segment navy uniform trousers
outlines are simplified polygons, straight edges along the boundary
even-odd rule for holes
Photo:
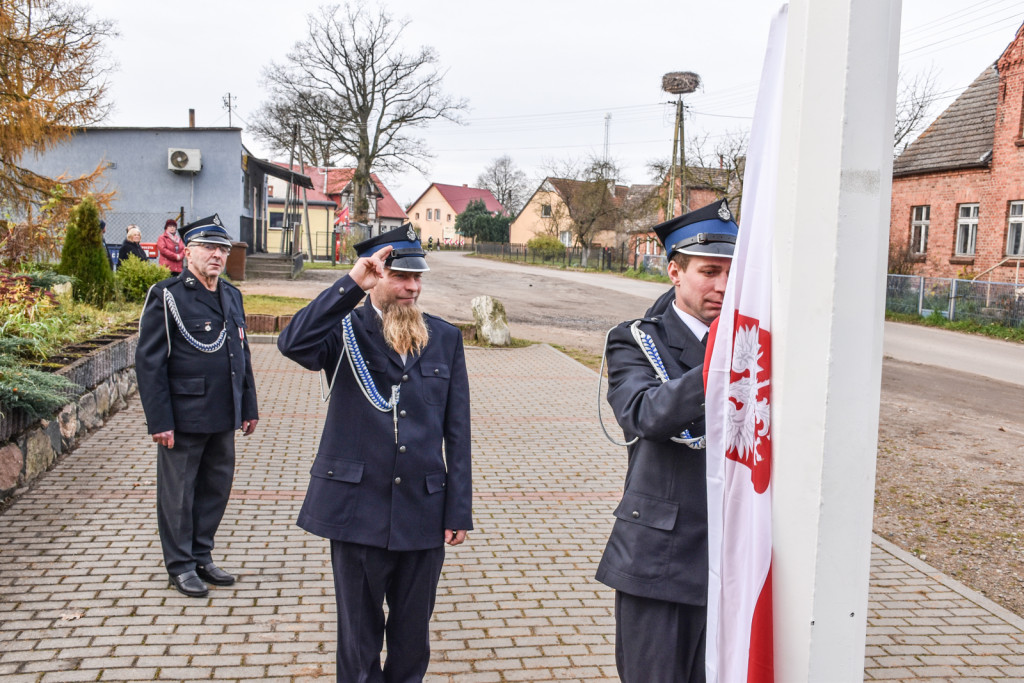
[[[177,575],[194,569],[196,564],[204,565],[212,562],[211,554],[214,546],[214,537],[227,507],[234,472],[235,454],[234,431],[226,431],[212,434],[176,432],[174,449],[158,446],[157,461],[157,519],[165,565],[170,575]]]
[[[429,663],[429,622],[434,608],[436,591],[445,555],[444,547],[413,551],[393,551],[383,548],[332,540],[331,547],[338,621],[337,683],[421,683]],[[383,670],[380,664],[382,638],[386,638],[387,654]],[[386,621],[382,605],[387,602],[388,614]]]

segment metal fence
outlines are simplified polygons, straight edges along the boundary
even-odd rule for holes
[[[107,243],[120,245],[125,240],[128,226],[135,225],[141,230],[143,243],[156,242],[157,238],[163,233],[166,220],[170,218],[177,221],[180,229],[182,225],[180,213],[181,209],[177,208],[173,210],[156,212],[111,212],[100,215],[106,224],[104,239]]]
[[[951,320],[966,320],[984,323],[996,322],[1011,327],[1021,326],[1024,321],[1024,287],[1011,283],[954,279],[890,274],[887,279],[886,311],[927,316],[936,313]]]
[[[567,267],[585,267],[598,270],[622,272],[629,268],[628,257],[632,254],[624,244],[619,247],[594,247],[587,251],[580,247],[569,247],[556,251],[531,249],[523,244],[489,243],[477,243],[475,250],[478,254],[498,257],[504,260],[528,263],[537,263]]]

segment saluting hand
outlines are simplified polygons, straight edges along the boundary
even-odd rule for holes
[[[384,276],[385,261],[393,249],[392,245],[387,245],[373,254],[358,259],[351,270],[349,275],[363,291],[370,291]]]

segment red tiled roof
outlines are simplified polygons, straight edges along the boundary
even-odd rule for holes
[[[294,164],[290,167],[293,171],[303,173],[309,177],[313,183],[313,190],[307,190],[307,199],[310,201],[329,201],[333,202],[334,200],[323,192],[323,170],[319,168],[307,165],[304,169],[299,164]],[[271,162],[276,165],[286,169],[290,166],[284,162]]]
[[[337,205],[339,201],[338,195],[342,194],[351,182],[355,172],[355,168],[325,168],[305,166],[305,174],[311,178],[315,189],[313,193],[320,199],[332,201]],[[382,218],[398,218],[404,220],[408,217],[375,173],[371,173],[371,178],[381,195],[378,199],[377,206],[377,215]],[[289,164],[281,162],[273,162],[287,169]],[[293,170],[299,170],[299,165],[293,165]]]
[[[383,196],[378,200],[377,209],[377,215],[382,218],[399,218],[403,220],[407,220],[408,216],[384,185],[379,179],[376,174],[371,174],[371,177]]]
[[[489,190],[480,188],[472,188],[464,186],[446,185],[433,182],[432,186],[437,188],[445,200],[457,214],[462,213],[470,202],[476,200],[483,200],[487,209],[492,212],[506,213],[505,209]]]

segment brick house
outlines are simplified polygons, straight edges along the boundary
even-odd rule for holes
[[[662,198],[662,207],[658,208],[637,225],[627,229],[629,258],[628,262],[631,267],[652,267],[650,256],[662,256],[664,252],[662,244],[651,228],[666,220],[664,206],[667,202],[668,178],[659,186],[647,186],[650,192],[658,192]],[[736,182],[742,175],[742,169],[731,173],[725,170],[694,167],[688,167],[691,180],[686,186],[686,204],[690,211],[704,207],[727,195],[720,188],[729,187],[729,195],[735,195],[741,191]],[[678,179],[675,194],[675,216],[685,213]],[[731,201],[730,206],[738,216],[738,201]]]
[[[1024,24],[1004,52],[895,160],[893,171],[890,238],[890,270],[935,277],[979,278],[1000,281],[1016,281],[1019,266],[1024,265],[1024,105]]]

